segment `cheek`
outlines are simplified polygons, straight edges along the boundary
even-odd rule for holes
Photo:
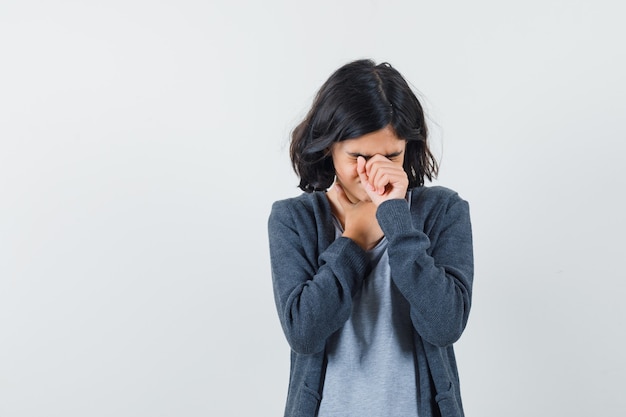
[[[336,166],[335,172],[336,170],[336,175],[341,179],[345,181],[347,180],[351,180],[357,177],[358,177],[356,170],[356,165],[350,164],[342,164],[341,166],[337,167]]]

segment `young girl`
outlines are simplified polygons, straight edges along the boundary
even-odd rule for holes
[[[466,327],[470,308],[473,273],[472,239],[468,204],[454,192],[442,187],[424,187],[424,179],[432,180],[439,168],[427,144],[427,130],[421,105],[401,74],[389,65],[361,59],[341,67],[322,85],[306,118],[294,129],[289,153],[304,195],[274,203],[269,219],[269,233],[273,286],[279,318],[291,350],[291,367],[285,417],[463,416],[453,345]]]

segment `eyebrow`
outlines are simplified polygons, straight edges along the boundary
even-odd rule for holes
[[[366,160],[370,159],[373,155],[369,155],[363,154],[356,152],[347,152],[348,155],[353,157],[357,157],[361,156],[365,158]],[[402,154],[402,151],[398,151],[389,154],[383,155],[385,158],[390,159],[398,156]]]

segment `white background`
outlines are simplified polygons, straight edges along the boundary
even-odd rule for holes
[[[615,1],[315,1],[38,1],[3,0],[0,4],[0,416],[282,416],[288,379],[289,349],[281,333],[271,291],[266,223],[272,201],[299,194],[287,155],[289,132],[306,113],[317,89],[336,68],[353,59],[368,57],[393,64],[420,92],[431,122],[433,146],[442,163],[439,183],[457,190],[471,205],[475,239],[476,270],[473,309],[466,332],[456,346],[466,415],[485,417],[622,415],[626,413],[624,335],[626,329],[624,216],[626,116],[626,30]]]

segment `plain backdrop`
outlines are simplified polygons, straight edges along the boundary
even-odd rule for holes
[[[433,149],[442,162],[438,183],[456,190],[471,203],[476,265],[473,308],[467,330],[456,346],[466,415],[483,417],[624,415],[626,411],[624,337],[626,329],[625,276],[626,104],[626,31],[617,1],[355,1],[172,1],[4,1],[0,2],[0,417],[146,416],[282,416],[288,380],[289,349],[280,329],[272,295],[266,224],[272,201],[300,194],[287,155],[290,130],[304,117],[319,86],[338,67],[358,57],[390,62],[413,84],[428,113]]]

